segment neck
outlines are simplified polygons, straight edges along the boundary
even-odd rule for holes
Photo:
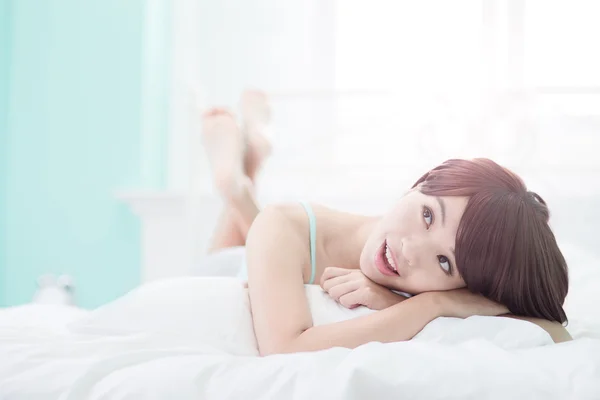
[[[332,236],[332,240],[329,247],[330,249],[330,259],[333,266],[344,268],[358,269],[360,264],[360,256],[367,240],[378,221],[381,217],[356,216],[347,226],[340,226],[340,230],[336,234]]]
[[[379,221],[381,217],[365,217],[365,218],[358,227],[354,236],[355,236],[353,244],[355,246],[361,250],[361,252],[367,241],[372,232]]]

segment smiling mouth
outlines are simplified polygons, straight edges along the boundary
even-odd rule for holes
[[[378,270],[383,274],[389,276],[399,276],[397,265],[394,255],[387,243],[386,240],[381,247],[375,258],[375,264]]]
[[[388,267],[392,270],[397,274],[398,274],[397,267],[397,265],[394,259],[393,254],[386,240],[385,247],[385,254],[386,260]]]

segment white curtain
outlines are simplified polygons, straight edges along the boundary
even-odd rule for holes
[[[336,148],[339,160],[347,164],[362,162],[371,165],[400,165],[416,173],[451,157],[486,156],[531,176],[532,183],[540,185],[556,183],[559,189],[584,174],[586,185],[577,185],[581,193],[598,194],[598,183],[589,184],[589,179],[600,171],[600,162],[594,154],[599,145],[600,83],[600,54],[598,50],[600,4],[593,1],[433,1],[374,1],[369,3],[349,0],[338,3],[336,41],[336,83],[338,87],[367,89],[380,93],[369,96],[345,96],[338,100],[338,138]]]
[[[210,180],[198,139],[196,100],[203,106],[215,104],[234,106],[241,90],[248,86],[263,88],[271,95],[274,110],[273,139],[274,153],[265,168],[259,196],[264,202],[297,199],[320,201],[373,213],[390,204],[423,172],[450,157],[490,157],[524,176],[531,189],[559,204],[561,198],[600,199],[600,158],[596,154],[600,144],[600,23],[600,4],[594,0],[410,0],[338,0],[279,1],[275,0],[182,0],[174,3],[173,82],[168,176],[171,189],[211,193]],[[560,213],[566,224],[569,214]]]

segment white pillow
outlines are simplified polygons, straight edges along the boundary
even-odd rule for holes
[[[194,342],[213,346],[238,355],[258,355],[247,291],[236,277],[185,277],[152,282],[141,286],[123,297],[93,311],[68,326],[74,333],[122,335],[145,333],[167,336],[173,344],[177,341]],[[413,340],[432,341],[451,344],[473,339],[487,340],[504,348],[530,347],[551,343],[550,337],[545,331],[533,324],[515,319],[487,317],[472,317],[464,320],[453,318],[438,318],[426,326]],[[346,320],[375,312],[364,307],[351,310],[345,308],[333,300],[317,285],[306,285],[306,292],[315,326]]]
[[[440,317],[431,322],[413,338],[413,340],[426,341],[450,344],[460,343],[471,339],[478,339],[490,341],[506,349],[531,347],[553,343],[548,333],[535,324],[520,320],[509,318],[503,318],[474,316],[466,319]],[[375,312],[365,307],[349,310],[331,299],[318,285],[307,286],[306,291],[313,319],[313,324],[316,326],[348,319]]]
[[[600,338],[600,314],[597,309],[600,302],[600,266],[598,260],[600,253],[597,249],[590,249],[568,242],[560,245],[569,267],[569,291],[564,306],[569,322],[567,329],[574,339],[585,337]]]

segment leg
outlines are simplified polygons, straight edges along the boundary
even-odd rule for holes
[[[203,139],[213,174],[213,178],[217,189],[224,201],[225,211],[221,219],[211,246],[211,251],[227,247],[243,245],[248,231],[259,210],[253,194],[253,186],[244,169],[245,147],[245,139],[236,122],[233,115],[222,109],[212,109],[203,115]]]
[[[209,253],[217,251],[221,249],[240,246],[245,246],[246,238],[249,227],[244,228],[244,222],[242,217],[236,209],[231,207],[226,206],[224,211],[221,214],[218,220],[216,229],[209,248]],[[253,221],[258,212],[258,205],[257,210],[254,216],[249,216]],[[253,212],[251,208],[249,212]]]
[[[260,211],[255,198],[256,182],[259,171],[265,161],[271,153],[271,145],[265,134],[269,126],[271,115],[271,108],[267,96],[264,92],[257,90],[245,90],[242,94],[240,101],[240,106],[243,123],[243,132],[245,145],[244,162],[244,169],[245,175],[249,178],[240,194],[236,208],[238,215],[239,229],[244,239],[244,244],[249,229],[252,223]]]
[[[218,220],[216,229],[210,245],[208,251],[210,253],[223,249],[232,247],[243,246],[245,245],[245,238],[240,231],[239,226],[241,222],[238,221],[239,217],[234,209],[229,208],[222,212]]]
[[[270,122],[271,111],[267,96],[264,92],[255,90],[247,90],[243,92],[240,101],[240,106],[244,128],[244,133],[247,146],[244,162],[247,176],[255,183],[260,168],[271,152],[271,146],[269,141],[264,134]]]

